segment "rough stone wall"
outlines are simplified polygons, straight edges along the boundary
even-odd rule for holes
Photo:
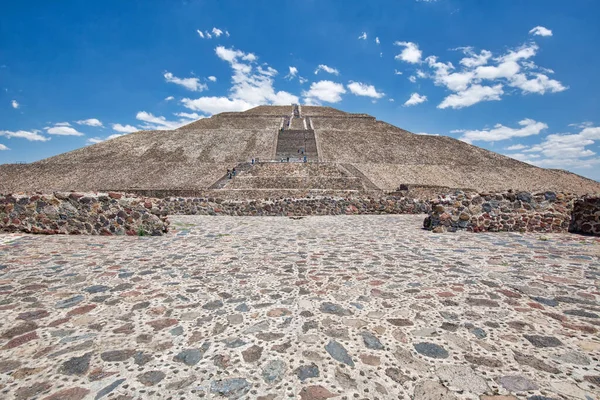
[[[569,227],[569,232],[595,235],[600,237],[600,197],[596,196],[592,197],[584,197],[575,201],[573,208],[571,223]]]
[[[218,215],[241,216],[299,216],[322,215],[367,214],[413,214],[426,213],[430,210],[429,203],[425,201],[396,197],[370,198],[344,198],[323,197],[319,198],[258,200],[226,201],[209,198],[171,198],[161,199],[161,208],[169,214],[192,215]]]
[[[0,231],[48,234],[129,235],[161,235],[167,232],[169,223],[165,214],[156,200],[137,197],[129,197],[120,193],[100,193],[88,194],[56,192],[52,194],[38,194],[0,195]]]
[[[424,227],[435,232],[454,231],[461,229],[477,232],[489,231],[494,232],[504,231],[513,232],[566,232],[569,226],[574,201],[578,196],[571,194],[548,192],[533,194],[527,192],[481,193],[465,193],[458,190],[454,195],[446,196],[439,196],[437,200],[432,201],[430,214],[424,221]]]

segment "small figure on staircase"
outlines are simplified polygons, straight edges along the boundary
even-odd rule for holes
[[[232,174],[234,178],[235,177],[237,172],[236,171],[235,166],[232,170]]]
[[[230,169],[227,169],[227,178],[230,179],[232,178],[232,174]]]

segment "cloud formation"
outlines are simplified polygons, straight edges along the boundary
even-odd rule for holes
[[[364,96],[373,98],[378,99],[383,97],[386,95],[382,92],[378,92],[373,85],[369,85],[359,82],[350,81],[350,82],[347,86],[351,93],[360,96]]]
[[[136,132],[140,130],[134,126],[130,125],[123,125],[116,123],[118,124],[112,124],[112,129],[116,131],[116,132],[125,133],[129,133]]]
[[[339,75],[339,71],[337,69],[330,67],[326,65],[320,64],[316,69],[314,73],[317,74],[321,71],[322,71],[335,75]]]
[[[185,98],[180,101],[185,107],[191,110],[211,114],[228,111],[244,111],[259,105],[268,104],[278,105],[299,103],[298,97],[284,91],[274,91],[274,78],[279,72],[265,63],[259,65],[257,62],[258,58],[252,53],[246,53],[236,49],[219,46],[214,51],[221,60],[228,62],[233,71],[232,84],[228,96],[216,97],[202,97],[195,99]]]
[[[17,109],[21,106],[20,105],[16,100],[12,100],[11,102],[11,106],[15,109]]]
[[[412,93],[410,97],[404,104],[404,106],[411,106],[420,104],[426,101],[427,101],[427,96],[423,95],[419,95],[418,93]]]
[[[547,124],[526,118],[517,123],[521,126],[518,128],[511,128],[497,123],[492,129],[476,130],[458,130],[452,132],[462,132],[463,134],[459,139],[466,142],[471,143],[475,141],[480,141],[493,142],[521,137],[526,137],[539,134],[544,130],[548,128]]]
[[[84,134],[71,127],[70,127],[68,123],[58,123],[54,125],[56,126],[44,128],[48,134],[54,135],[67,136],[83,136]]]
[[[548,37],[553,35],[552,31],[542,26],[536,26],[529,31],[530,34],[540,36]]]
[[[101,121],[95,118],[90,118],[90,119],[75,121],[76,123],[80,125],[84,125],[94,127],[102,127],[103,125]]]
[[[9,138],[21,138],[25,139],[29,141],[39,141],[43,142],[51,140],[49,139],[51,138],[40,135],[41,130],[37,130],[25,131],[24,130],[14,131],[0,130],[0,135]]]
[[[200,79],[196,77],[186,78],[179,78],[175,76],[170,72],[165,72],[163,76],[167,82],[176,84],[184,87],[189,90],[200,92],[209,88],[206,84],[200,82]]]
[[[412,42],[406,42],[396,41],[393,45],[405,47],[400,54],[396,55],[395,59],[401,60],[406,62],[415,64],[421,62],[422,52],[418,47],[418,45]]]
[[[302,93],[304,99],[307,104],[319,104],[319,101],[334,103],[341,101],[341,95],[347,92],[342,84],[333,82],[328,80],[324,80],[311,83],[310,89]]]

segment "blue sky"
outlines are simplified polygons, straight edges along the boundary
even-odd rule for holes
[[[417,1],[225,1],[62,1],[22,1],[5,3],[0,18],[0,163],[24,161],[31,162],[140,129],[172,129],[192,120],[223,111],[241,111],[260,104],[322,104],[353,112],[363,112],[415,133],[448,135],[539,166],[566,169],[600,181],[600,52],[596,51],[600,42],[600,2],[589,0],[570,2],[547,0],[464,1],[460,0]]]

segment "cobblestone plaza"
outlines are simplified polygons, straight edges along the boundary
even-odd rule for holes
[[[421,229],[423,215],[380,216],[266,217],[222,217],[170,216],[172,231],[164,237],[132,237],[0,235],[0,398],[81,399],[212,398],[305,399],[596,399],[600,392],[600,238],[566,234],[469,233],[435,234]]]

